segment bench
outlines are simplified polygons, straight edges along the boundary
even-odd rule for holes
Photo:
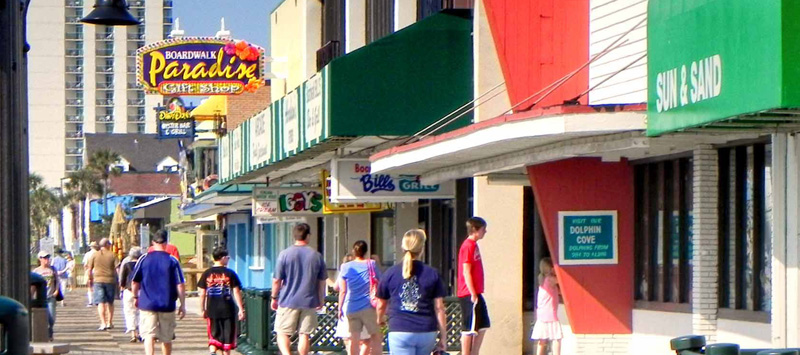
[[[30,346],[32,355],[67,354],[70,350],[70,345],[64,343],[34,342],[30,344]]]

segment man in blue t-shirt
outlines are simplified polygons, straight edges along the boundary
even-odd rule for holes
[[[167,232],[159,229],[153,236],[152,240],[154,244],[153,250],[140,258],[136,266],[132,280],[132,290],[136,307],[140,309],[140,335],[144,340],[145,354],[150,355],[154,354],[155,340],[161,341],[163,354],[170,355],[172,350],[172,342],[176,325],[176,300],[180,298],[180,305],[177,310],[177,315],[181,320],[186,315],[184,278],[179,261],[166,252]]]
[[[290,336],[298,330],[299,336],[298,351],[300,355],[307,355],[310,348],[310,335],[317,327],[317,310],[323,307],[324,294],[327,276],[324,260],[320,253],[308,246],[307,238],[310,233],[310,226],[305,223],[298,223],[293,230],[295,244],[280,253],[273,278],[272,291],[272,309],[277,311],[274,330],[278,335],[278,345],[283,355],[291,355],[290,348]]]

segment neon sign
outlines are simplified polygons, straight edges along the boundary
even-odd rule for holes
[[[150,93],[166,95],[232,95],[246,92],[255,92],[264,82],[263,74],[264,66],[264,49],[246,42],[217,38],[184,37],[166,40],[150,44],[137,50],[137,80]]]

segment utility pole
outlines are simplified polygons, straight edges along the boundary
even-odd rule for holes
[[[27,307],[29,303],[30,245],[29,227],[28,164],[27,55],[28,46],[25,40],[26,17],[28,0],[0,0],[0,262],[0,294],[14,299]]]

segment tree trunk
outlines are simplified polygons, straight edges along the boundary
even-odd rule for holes
[[[107,209],[108,187],[107,189],[108,184],[108,180],[104,178],[103,185],[103,198],[102,202],[103,206],[103,211],[101,217],[106,217],[107,215]],[[100,222],[105,223],[104,219]]]

